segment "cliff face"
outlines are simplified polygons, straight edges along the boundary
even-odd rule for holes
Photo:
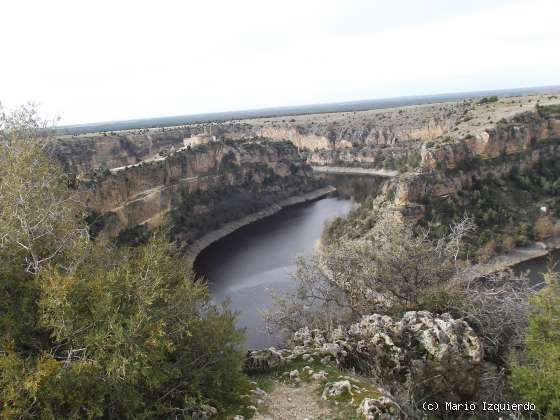
[[[144,130],[116,132],[78,136],[67,136],[56,139],[49,147],[47,152],[61,163],[66,172],[77,174],[83,174],[101,168],[115,168],[135,164],[172,147],[176,148],[183,145],[183,138],[191,136],[191,129],[187,128],[171,129],[148,129]]]
[[[76,136],[64,136],[57,139],[49,147],[48,152],[61,163],[67,172],[81,175],[103,168],[111,169],[139,163],[180,148],[187,144],[195,145],[202,143],[201,138],[213,140],[249,140],[258,137],[279,141],[291,141],[298,149],[307,151],[309,162],[316,164],[332,164],[339,160],[348,163],[362,163],[369,166],[383,166],[376,157],[383,155],[385,159],[400,159],[410,146],[420,140],[430,140],[447,133],[464,113],[466,104],[456,103],[445,103],[346,113],[333,113],[224,122],[220,123],[198,124],[176,127],[108,132]]]
[[[233,187],[274,190],[281,191],[283,186],[288,180],[293,184],[295,178],[303,187],[307,182],[309,168],[304,165],[296,149],[290,142],[239,142],[227,144],[222,142],[213,142],[190,149],[185,149],[172,153],[165,159],[150,161],[109,172],[90,180],[83,180],[80,187],[87,207],[103,217],[103,235],[115,236],[124,229],[142,225],[152,228],[161,224],[165,215],[180,206],[185,193],[196,191],[208,191],[217,188]],[[208,212],[208,203],[200,204],[191,196],[195,216]]]
[[[560,121],[541,115],[536,111],[521,114],[511,119],[499,122],[495,128],[489,128],[477,134],[466,137],[455,143],[428,148],[424,148],[422,152],[422,167],[426,169],[454,169],[459,162],[474,158],[491,159],[527,151],[536,147],[539,140],[558,137],[560,133]]]
[[[402,176],[386,190],[386,196],[391,198],[394,203],[403,207],[414,206],[425,201],[427,197],[448,195],[470,188],[474,180],[480,180],[492,176],[498,178],[508,175],[514,167],[521,169],[532,167],[536,162],[560,156],[560,117],[555,115],[546,115],[536,110],[518,115],[506,120],[501,120],[495,127],[486,129],[474,135],[446,144],[445,142],[429,147],[423,146],[421,153],[421,167],[419,171]]]

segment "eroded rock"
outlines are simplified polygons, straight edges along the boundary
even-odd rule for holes
[[[245,369],[250,372],[253,371],[260,371],[267,370],[279,367],[286,363],[286,361],[281,352],[272,347],[264,350],[249,351],[247,354],[245,364]]]
[[[364,398],[356,411],[359,416],[367,420],[395,419],[400,411],[398,405],[390,398],[386,396],[381,396],[377,398]]]
[[[343,396],[347,395],[352,396],[352,386],[349,380],[341,380],[343,381],[330,382],[326,384],[323,390],[321,398],[323,400],[328,400],[337,398]]]
[[[316,339],[325,335],[318,331],[312,332],[308,330],[299,332],[297,339],[306,343],[308,352],[322,354],[324,362],[329,360],[338,365],[349,368],[360,367],[367,374],[373,374],[378,377],[402,383],[410,380],[419,387],[418,391],[445,396],[453,400],[468,398],[476,393],[483,355],[482,343],[465,321],[453,319],[449,314],[435,316],[425,311],[407,312],[400,320],[395,320],[390,317],[376,314],[364,317],[345,331],[336,331],[336,341],[332,342]]]

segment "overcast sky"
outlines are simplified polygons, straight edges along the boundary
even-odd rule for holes
[[[42,111],[49,116],[61,116],[63,124],[173,115],[438,93],[560,84],[560,0],[476,0],[462,1],[440,0],[288,0],[276,1],[256,0],[152,1],[0,0],[0,39],[2,43],[0,70],[0,102],[9,107],[32,100],[41,104]]]

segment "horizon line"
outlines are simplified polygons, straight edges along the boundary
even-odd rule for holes
[[[200,118],[204,117],[205,121],[196,122],[194,123],[213,122],[212,116],[219,117],[224,117],[224,114],[263,113],[278,112],[286,111],[286,114],[277,114],[273,116],[289,116],[319,113],[338,112],[349,112],[344,110],[334,111],[313,111],[305,112],[304,108],[316,107],[316,108],[337,106],[367,104],[367,103],[387,101],[402,101],[420,99],[453,99],[453,97],[473,98],[482,96],[492,93],[508,93],[518,91],[528,93],[532,90],[560,90],[560,84],[556,85],[551,85],[496,89],[437,93],[376,98],[314,103],[299,105],[281,105],[268,107],[239,109],[188,114],[163,115],[159,116],[88,122],[70,124],[66,124],[53,127],[57,130],[87,128],[109,124],[129,124],[147,122],[158,119]],[[259,118],[259,116],[241,116],[238,118],[231,118],[231,120]],[[273,117],[268,115],[264,115],[262,117]],[[301,108],[301,113],[296,112]],[[400,106],[412,106],[404,104]],[[391,108],[389,106],[379,108]],[[374,106],[370,109],[377,109]]]

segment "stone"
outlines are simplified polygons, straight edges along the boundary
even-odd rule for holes
[[[268,394],[263,390],[259,388],[257,388],[255,389],[250,391],[252,395],[253,395],[257,397],[262,398],[266,397]]]
[[[257,407],[256,407],[252,405],[246,407],[249,411],[253,412],[253,415],[256,415],[258,411]]]
[[[345,395],[352,395],[352,387],[350,381],[346,380],[341,380],[343,381],[330,382],[326,384],[323,390],[321,398],[323,400],[327,400],[336,398]]]
[[[359,416],[367,420],[390,419],[394,419],[400,411],[396,403],[390,398],[386,396],[381,396],[377,398],[364,398],[356,411]]]
[[[314,373],[311,375],[311,379],[314,381],[319,382],[327,379],[327,373],[324,371],[319,371],[321,372]]]
[[[198,420],[204,420],[213,417],[217,416],[218,412],[218,411],[215,407],[209,406],[204,406],[192,413],[192,418]]]
[[[295,380],[296,378],[299,379],[299,372],[296,368],[296,370],[292,370],[289,374],[290,381],[291,380]]]
[[[404,383],[411,377],[415,378],[416,390],[422,395],[438,395],[453,401],[473,397],[478,387],[483,355],[482,342],[466,322],[446,314],[437,316],[425,311],[412,311],[404,314],[401,319],[394,319],[388,316],[375,314],[361,317],[360,321],[345,329],[340,328],[329,335],[337,340],[334,342],[324,342],[319,338],[327,335],[314,330],[302,329],[296,339],[305,344],[302,354],[318,351],[323,355],[321,361],[326,364],[331,363],[344,367],[353,367],[359,361],[366,374],[374,374],[383,379]]]
[[[285,364],[286,361],[281,352],[272,347],[264,350],[248,351],[245,362],[245,367],[246,371],[251,372],[260,371],[264,371],[279,367]]]

